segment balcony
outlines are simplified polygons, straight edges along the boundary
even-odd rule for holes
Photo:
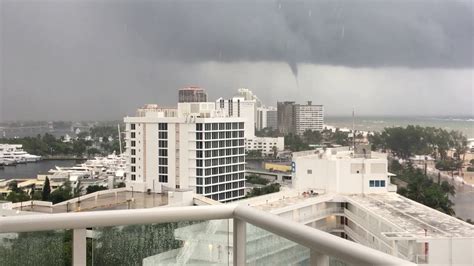
[[[118,265],[197,264],[230,265],[293,264],[328,265],[337,260],[338,264],[375,265],[415,265],[409,262],[341,238],[251,207],[232,205],[214,205],[212,206],[177,207],[147,209],[102,211],[98,212],[82,212],[63,214],[35,214],[0,218],[0,265]]]

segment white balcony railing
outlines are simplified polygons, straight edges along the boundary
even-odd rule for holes
[[[415,265],[410,262],[315,229],[251,207],[234,205],[214,205],[209,206],[175,207],[163,208],[107,211],[32,215],[3,217],[0,218],[0,234],[5,233],[31,232],[52,230],[73,229],[73,238],[72,257],[73,265],[85,265],[87,259],[86,228],[165,223],[187,221],[198,221],[222,219],[233,219],[232,245],[233,265],[244,265],[246,261],[246,248],[247,242],[246,223],[250,224],[310,249],[310,265],[329,265],[329,256],[349,264],[362,265]],[[18,256],[19,264],[22,258]]]

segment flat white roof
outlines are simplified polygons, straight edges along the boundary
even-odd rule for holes
[[[474,238],[474,225],[469,224],[454,217],[443,213],[404,197],[396,193],[347,195],[343,194],[325,194],[322,190],[316,195],[303,197],[300,191],[289,189],[276,193],[269,194],[262,196],[238,201],[239,204],[243,204],[274,213],[279,213],[325,202],[348,202],[363,210],[388,223],[393,227],[399,229],[394,232],[381,232],[389,238],[408,238],[413,239],[458,237],[463,238]],[[425,237],[425,228],[427,232]]]
[[[410,236],[418,239],[425,238],[425,228],[427,231],[426,238],[465,237],[474,238],[474,226],[460,220],[456,218],[433,209],[404,197],[396,193],[386,193],[382,194],[355,195],[346,196],[347,200],[355,205],[364,209],[384,219],[401,230],[394,235],[405,236]]]

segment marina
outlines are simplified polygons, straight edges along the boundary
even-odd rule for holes
[[[18,144],[0,144],[0,166],[9,166],[19,164],[32,162],[36,162],[41,160],[41,156],[34,155],[30,154],[23,150],[22,145]]]

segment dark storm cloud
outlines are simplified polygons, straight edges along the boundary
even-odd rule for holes
[[[116,19],[126,23],[133,35],[146,42],[145,49],[140,51],[145,56],[154,55],[158,58],[187,61],[239,61],[243,60],[260,61],[286,61],[294,70],[297,63],[309,63],[339,65],[360,67],[371,66],[448,67],[471,67],[473,63],[472,51],[474,30],[472,2],[428,0],[420,1],[350,1],[212,1],[154,2],[128,3],[117,9]]]
[[[458,69],[473,68],[473,7],[471,1],[439,1],[435,0],[413,1],[230,1],[143,1],[136,0],[45,1],[0,0],[0,56],[0,120],[13,119],[117,119],[146,102],[153,102],[173,104],[176,100],[176,88],[195,82],[222,96],[230,96],[238,86],[253,86],[256,91],[276,85],[265,81],[276,80],[264,73],[281,73],[279,63],[286,63],[295,75],[303,64],[328,65],[374,69],[384,67]],[[265,69],[259,77],[216,76],[217,70],[200,65],[213,62],[230,64],[225,71],[242,72],[240,62],[264,63],[259,70]],[[302,88],[299,94],[316,93],[313,87]],[[294,86],[294,78],[286,79],[285,87]],[[272,93],[274,98],[287,92],[275,89]],[[398,103],[404,99],[389,99]]]

